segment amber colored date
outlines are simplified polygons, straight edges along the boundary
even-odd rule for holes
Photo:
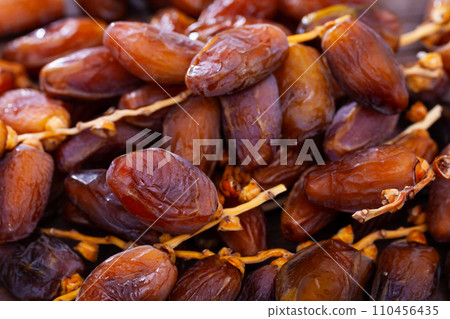
[[[405,110],[408,104],[408,94],[403,73],[392,51],[380,37],[369,27],[363,23],[352,18],[348,18],[327,31],[322,39],[322,48],[326,53],[326,58],[333,75],[345,92],[353,99],[363,105],[374,109],[381,113],[389,115],[397,114]]]
[[[137,241],[141,244],[153,244],[158,242],[159,234],[140,222],[132,215],[124,209],[122,205],[106,184],[106,170],[97,169],[99,170],[92,170],[76,171],[68,176],[65,181],[65,190],[70,200],[77,208],[81,210],[82,215],[89,223],[91,227],[104,230],[110,233],[130,241]]]
[[[285,33],[277,27],[267,24],[257,24],[239,27],[222,32],[210,40],[203,50],[193,59],[186,76],[186,85],[194,94],[209,96],[216,96],[233,93],[247,88],[259,82],[279,67],[287,56],[288,50],[288,43]]]
[[[36,70],[58,58],[62,57],[78,50],[90,47],[102,45],[103,29],[107,26],[101,22],[95,22],[88,18],[66,18],[55,22],[43,28],[38,29],[27,35],[18,38],[12,41],[7,44],[3,53],[3,58],[12,61],[20,63],[30,70]]]
[[[241,274],[239,270],[226,261],[221,259],[217,256],[212,256],[197,262],[183,273],[178,280],[168,299],[174,301],[231,301],[235,300],[240,290],[241,284]]]
[[[223,110],[223,124],[225,135],[228,140],[236,139],[236,149],[238,162],[244,170],[251,171],[257,169],[260,165],[264,165],[271,162],[275,152],[275,148],[270,144],[271,140],[279,138],[281,133],[281,122],[282,120],[279,102],[279,95],[276,78],[272,75],[254,86],[240,92],[225,96],[220,97]],[[257,154],[253,154],[247,144],[258,145]],[[263,141],[262,146],[260,141]]]
[[[109,258],[98,266],[86,279],[77,297],[77,301],[160,301],[165,300],[174,286],[177,278],[178,273],[177,269],[167,254],[150,246],[140,246],[117,254]]]
[[[46,24],[61,17],[64,13],[65,5],[63,0],[2,0],[0,3],[0,37],[11,35],[26,31]]]
[[[414,153],[405,147],[394,145],[383,145],[377,147],[361,150],[343,157],[339,160],[313,170],[305,178],[305,192],[309,200],[319,205],[347,212],[353,212],[363,209],[377,208],[381,206],[381,191],[388,189],[402,189],[407,186],[414,186],[417,181],[415,177],[415,168],[418,163],[418,159]]]
[[[172,4],[177,8],[187,14],[194,17],[198,17],[204,9],[205,9],[215,0],[172,0]]]
[[[218,17],[223,16],[232,16],[239,15],[248,17],[252,17],[264,19],[268,19],[272,18],[275,14],[277,10],[278,2],[277,0],[214,0],[214,2],[203,11],[199,17],[199,21],[204,21]]]
[[[395,140],[395,144],[403,146],[411,150],[418,157],[425,159],[428,163],[432,163],[434,159],[438,153],[438,146],[436,142],[431,138],[429,133],[425,130],[416,130],[399,138]]]
[[[2,69],[0,67],[0,95],[10,90],[14,89],[15,85],[15,79],[14,75],[11,71]]]
[[[182,157],[162,149],[151,148],[120,156],[113,161],[107,173],[107,181],[108,185],[127,210],[135,216],[146,225],[152,225],[152,229],[165,233],[178,234],[194,233],[210,221],[214,216],[219,206],[217,190],[211,180],[199,169]]]
[[[18,134],[41,132],[50,129],[51,121],[57,121],[63,127],[68,127],[70,123],[70,118],[69,114],[63,106],[61,102],[48,98],[45,94],[33,89],[18,89],[7,92],[0,97],[0,119],[6,124],[12,127]]]
[[[48,154],[29,145],[21,144],[3,157],[0,161],[0,187],[2,191],[0,194],[0,244],[8,242],[13,242],[24,238],[30,235],[36,226],[42,216],[48,200],[51,186],[54,168],[53,158]]]
[[[213,171],[215,167],[216,161],[208,160],[206,156],[216,153],[216,146],[212,145],[199,145],[199,140],[218,140],[221,138],[220,125],[220,106],[217,100],[213,98],[197,97],[191,97],[182,103],[180,107],[175,106],[164,120],[163,129],[163,135],[171,138],[168,144],[171,148],[172,152],[192,162],[206,174],[210,175]]]
[[[90,15],[96,18],[99,18],[108,21],[114,21],[124,17],[127,12],[128,0],[78,0],[77,4],[82,7],[82,12]]]
[[[0,158],[2,157],[5,150],[6,145],[8,136],[7,126],[4,123],[4,122],[0,120]]]
[[[315,136],[325,130],[327,126],[331,123],[335,110],[330,81],[328,71],[320,60],[319,54],[314,48],[301,45],[289,46],[289,54],[287,59],[278,70],[274,73],[277,79],[281,98],[280,99],[281,108],[283,113],[283,127],[282,132],[284,138],[288,138],[297,139],[301,141],[307,138]]]
[[[113,56],[106,47],[95,47],[81,50],[59,59],[52,62],[43,67],[40,74],[40,85],[42,90],[47,93],[54,96],[92,100],[106,99],[118,96],[138,87],[140,81],[125,70]]]
[[[280,0],[280,10],[285,14],[295,19],[300,20],[304,16],[308,14],[325,8],[330,6],[339,4],[354,5],[372,5],[373,1],[371,0],[313,0],[315,1],[307,0]]]
[[[86,130],[72,137],[63,143],[57,150],[55,155],[57,166],[59,170],[66,173],[82,167],[82,165],[91,160],[106,158],[111,160],[115,157],[121,155],[126,152],[126,142],[141,131],[140,129],[121,122],[115,124],[116,132],[116,136],[104,137],[97,136],[89,130]]]
[[[182,84],[192,59],[204,47],[203,43],[189,39],[187,36],[172,32],[168,32],[160,33],[158,29],[149,24],[136,22],[116,22],[109,25],[103,39],[104,44],[124,67],[131,73],[145,81],[155,81],[161,84],[171,85],[172,84]]]
[[[389,139],[393,134],[400,115],[384,115],[378,112],[360,105],[354,102],[339,109],[334,118],[332,123],[327,129],[324,142],[324,150],[330,160],[334,161],[361,148],[368,147],[381,143]]]
[[[187,28],[196,21],[179,10],[175,8],[167,8],[159,11],[153,16],[150,22],[151,25],[157,28],[162,32],[174,32],[184,34]]]
[[[0,280],[6,289],[16,297],[21,300],[51,300],[59,295],[61,287],[61,283],[64,279],[69,278],[76,274],[82,275],[84,268],[84,264],[78,255],[65,243],[57,239],[40,234],[32,236],[24,241],[0,246],[0,257],[2,261],[0,268]]]
[[[331,239],[312,245],[301,250],[288,261],[281,269],[276,279],[276,299],[280,301],[344,301],[361,300],[363,295],[363,290],[360,288],[365,286],[372,273],[373,263],[371,259],[363,255],[357,250],[339,240],[335,240]]]
[[[400,240],[391,244],[383,250],[378,260],[378,265],[372,289],[372,295],[376,300],[387,301],[421,301],[432,300],[437,288],[437,284],[439,280],[439,253],[432,247],[421,244],[409,243],[404,240]]]
[[[449,194],[450,186],[450,180],[439,177],[438,176],[432,185],[429,198],[427,213],[427,221],[432,237],[439,242],[450,242],[450,198]],[[450,144],[440,153],[443,155],[450,155]]]
[[[261,251],[267,250],[267,242],[266,219],[263,211],[259,208],[255,208],[239,216],[240,222],[243,229],[239,231],[219,231],[219,235],[226,245],[234,251],[239,253],[243,256],[252,256]]]
[[[337,214],[335,210],[323,207],[308,200],[304,190],[304,182],[305,172],[296,183],[292,189],[281,213],[281,232],[284,238],[290,241],[300,243],[310,239],[310,235],[313,235],[322,229],[334,220]]]
[[[238,298],[239,301],[271,301],[275,300],[275,281],[278,274],[278,266],[274,265],[265,265],[252,272],[247,278],[244,282],[241,292]]]
[[[176,95],[186,88],[183,86],[161,86],[155,83],[149,83],[137,89],[127,93],[122,96],[119,102],[118,109],[135,109],[152,104],[160,100],[164,100]],[[172,108],[168,107],[160,110],[148,116],[143,116],[131,117],[124,119],[129,123],[140,127],[147,128],[155,131],[162,132],[164,118],[165,118]]]

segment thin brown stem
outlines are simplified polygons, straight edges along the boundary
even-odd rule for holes
[[[450,30],[450,24],[442,24],[431,22],[425,23],[417,27],[417,28],[410,32],[403,34],[400,39],[400,47],[407,46],[416,42],[426,37],[430,36],[439,32],[446,32]]]
[[[353,245],[354,248],[360,251],[369,246],[373,244],[375,241],[385,239],[395,239],[404,237],[408,236],[411,232],[415,231],[426,232],[428,227],[425,225],[413,226],[415,227],[404,228],[402,227],[396,230],[379,230],[368,235],[363,238],[359,241]]]

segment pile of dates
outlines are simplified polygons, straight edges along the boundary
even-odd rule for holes
[[[402,65],[396,52],[405,44],[401,21],[395,14],[370,0],[86,0],[0,0],[0,300],[324,300],[381,300],[385,301],[448,300],[450,295],[450,99],[446,93],[450,88],[450,28],[417,39],[422,48],[413,65]],[[450,16],[450,1],[430,0],[422,23],[432,23],[438,14]],[[408,228],[417,229],[406,235],[363,245],[368,234],[378,234],[382,240],[386,231]],[[350,224],[350,240],[334,234]],[[284,190],[274,199],[273,190]]]

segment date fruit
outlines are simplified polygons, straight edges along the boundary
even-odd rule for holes
[[[212,220],[219,207],[219,203],[217,191],[211,180],[199,169],[183,158],[164,149],[151,148],[124,155],[115,159],[112,163],[107,174],[107,183],[111,189],[126,209],[146,225],[152,225],[152,229],[165,233],[176,234],[186,234],[195,232]]]
[[[277,11],[278,1],[276,0],[214,0],[212,4],[207,7],[201,14],[198,21],[205,21],[222,16],[234,16],[238,15],[247,17],[251,17],[265,19],[269,19],[273,17]]]
[[[150,246],[140,246],[114,255],[102,263],[87,277],[78,294],[77,301],[161,301],[166,299],[176,282],[178,273],[177,269],[170,259],[168,254],[161,251]]]
[[[175,7],[191,16],[196,17],[198,17],[204,9],[205,9],[215,0],[171,0],[172,3]]]
[[[83,8],[83,14],[85,10],[90,15],[96,18],[102,19],[106,21],[113,21],[118,20],[125,16],[127,12],[128,0],[78,0],[77,4]]]
[[[238,298],[239,301],[271,301],[275,300],[275,285],[276,277],[279,271],[278,266],[274,265],[265,265],[252,272],[247,278],[244,282],[241,292]]]
[[[175,8],[167,8],[159,11],[153,16],[150,22],[151,25],[157,28],[162,32],[174,32],[184,34],[187,28],[196,21],[179,10]]]
[[[195,95],[218,96],[237,92],[250,87],[261,81],[280,66],[287,56],[288,52],[288,44],[286,35],[282,30],[275,26],[267,24],[257,24],[239,27],[221,32],[211,39],[192,61],[186,76],[186,85]]]

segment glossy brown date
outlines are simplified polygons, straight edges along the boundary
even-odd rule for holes
[[[82,12],[91,16],[102,19],[106,21],[114,21],[120,19],[125,16],[127,12],[128,0],[78,0],[78,5],[82,7]]]
[[[167,8],[159,11],[153,16],[150,22],[151,25],[157,28],[162,32],[174,32],[184,34],[187,28],[196,21],[179,10],[175,8]]]
[[[18,38],[12,41],[7,44],[3,53],[3,58],[12,61],[20,63],[30,70],[37,70],[56,59],[62,57],[78,50],[90,47],[102,45],[103,29],[107,26],[101,22],[95,22],[88,18],[66,18],[55,22],[43,28],[38,29],[27,35]]]
[[[212,220],[219,206],[217,190],[211,180],[199,169],[182,157],[162,149],[152,148],[124,155],[115,159],[112,163],[107,174],[107,183],[111,189],[128,211],[134,215],[146,225],[152,225],[152,229],[165,233],[178,234],[193,233]]]
[[[242,214],[239,217],[241,225],[243,229],[239,231],[219,231],[219,235],[220,237],[227,247],[231,248],[234,252],[238,252],[243,256],[252,256],[261,251],[267,250],[267,240],[266,219],[262,210],[258,207]]]
[[[135,109],[152,104],[160,100],[164,100],[176,95],[186,88],[183,86],[160,86],[155,83],[149,83],[137,89],[127,93],[122,96],[119,102],[118,109]],[[155,131],[162,132],[164,119],[171,109],[169,106],[147,116],[130,117],[125,119],[128,123],[141,127],[148,128]]]
[[[0,257],[2,261],[0,268],[0,281],[8,291],[20,300],[51,300],[60,295],[61,283],[64,279],[69,278],[76,274],[82,275],[84,268],[84,264],[78,255],[65,243],[57,239],[46,236],[42,234],[37,234],[25,240],[17,243],[2,245],[0,247]]]
[[[312,245],[301,250],[288,261],[281,269],[276,279],[276,299],[280,301],[342,301],[361,300],[363,295],[363,290],[360,288],[365,286],[372,273],[373,263],[371,259],[363,255],[357,250],[339,240],[331,239]]]
[[[353,99],[363,105],[372,108],[381,113],[388,115],[397,114],[405,110],[408,105],[408,94],[403,73],[392,51],[382,39],[369,27],[363,23],[352,18],[348,18],[327,31],[322,38],[322,48],[326,53],[326,58],[334,77],[346,93]]]
[[[96,47],[81,50],[59,59],[52,62],[43,67],[40,74],[40,83],[41,89],[49,95],[70,98],[76,98],[86,100],[97,100],[110,98],[119,96],[139,86],[140,81],[121,66],[108,49],[104,47]]]
[[[361,148],[368,147],[381,143],[389,139],[394,133],[400,115],[385,115],[373,110],[360,105],[357,103],[353,102],[341,108],[340,108],[333,120],[332,124],[327,129],[324,142],[324,150],[330,160],[334,161]]]
[[[114,255],[102,263],[87,277],[78,294],[77,301],[160,301],[165,300],[174,286],[177,279],[178,271],[167,254],[150,246],[140,246]]]
[[[383,250],[378,260],[378,265],[372,289],[372,295],[376,300],[387,301],[421,301],[432,300],[437,288],[437,284],[439,280],[439,253],[432,247],[421,244],[409,243],[404,240],[400,240],[391,244]]]
[[[432,185],[428,202],[427,217],[427,221],[432,237],[439,242],[450,242],[450,198],[449,194],[450,186],[450,180],[438,177],[437,178]],[[440,153],[443,155],[450,155],[450,144]]]
[[[0,95],[10,90],[14,89],[15,85],[15,79],[14,75],[11,71],[7,70],[4,70],[0,68]]]
[[[408,134],[404,135],[398,139],[395,140],[395,144],[403,146],[411,150],[418,157],[425,159],[428,163],[432,163],[434,159],[438,153],[438,146],[436,142],[431,138],[429,133],[425,130],[416,130]]]
[[[65,5],[63,0],[0,0],[0,37],[16,34],[41,26],[61,17],[64,13]]]
[[[310,172],[305,178],[305,192],[309,200],[316,204],[346,212],[353,212],[363,209],[377,208],[381,206],[381,191],[388,189],[402,189],[407,186],[413,186],[416,182],[415,170],[418,160],[415,154],[405,147],[394,145],[384,145],[357,151],[331,163]]]
[[[281,134],[281,126],[282,120],[279,102],[279,93],[275,76],[271,75],[252,87],[240,92],[225,96],[220,97],[223,111],[223,124],[225,135],[228,140],[236,139],[236,150],[238,162],[244,170],[251,171],[257,169],[260,165],[264,165],[271,162],[275,152],[275,148],[270,144],[271,140],[279,138]],[[251,152],[248,144],[260,146],[256,155]]]
[[[241,274],[239,270],[226,261],[222,260],[217,256],[212,256],[205,259],[197,261],[194,265],[182,273],[168,299],[172,301],[231,301],[235,300],[240,290],[241,284]]]
[[[313,0],[315,1],[307,0],[280,0],[280,10],[285,14],[295,19],[300,20],[302,19],[302,17],[308,14],[325,8],[334,5],[342,4],[349,5],[371,5],[373,1],[369,0]]]
[[[310,235],[313,235],[322,229],[334,220],[337,214],[335,210],[323,207],[308,200],[304,190],[304,182],[305,172],[295,184],[291,191],[281,214],[281,232],[284,238],[290,241],[300,243],[310,239]]]
[[[278,266],[274,265],[265,265],[252,272],[247,278],[244,282],[241,292],[238,298],[239,301],[275,301],[275,281],[278,274]]]
[[[52,121],[56,121],[64,127],[68,127],[70,123],[70,118],[69,114],[59,101],[49,98],[41,92],[33,89],[18,89],[7,92],[0,97],[0,119],[6,124],[12,127],[18,134],[42,132],[49,129]]]
[[[289,46],[289,54],[287,59],[278,70],[274,73],[277,79],[280,93],[280,102],[283,115],[283,127],[282,132],[284,138],[298,139],[300,141],[315,136],[324,131],[331,122],[335,111],[334,102],[328,71],[320,60],[320,55],[314,48],[301,45]]]
[[[220,140],[221,136],[220,127],[220,106],[217,100],[213,98],[197,97],[191,97],[180,105],[181,107],[175,106],[164,120],[163,129],[163,135],[171,138],[168,144],[171,148],[172,152],[192,162],[206,174],[210,175],[213,171],[215,167],[216,161],[208,160],[206,156],[216,153],[216,146],[212,145],[201,145],[197,144],[201,140]]]
[[[186,76],[186,86],[195,94],[209,96],[216,96],[233,93],[247,88],[259,82],[279,67],[287,56],[288,50],[288,43],[285,33],[280,29],[270,24],[255,24],[231,29],[220,33],[209,41],[203,50],[193,59]]]
[[[272,18],[275,14],[277,10],[278,2],[277,0],[214,0],[212,4],[207,7],[201,14],[198,21],[204,21],[218,17],[223,16],[232,16],[239,15],[248,17],[252,17],[264,19],[268,19]]]
[[[0,158],[2,157],[5,151],[5,149],[8,137],[8,132],[7,127],[4,123],[4,122],[0,120]]]
[[[48,154],[29,145],[21,144],[13,150],[5,155],[0,161],[0,185],[1,189],[0,198],[0,244],[20,240],[30,235],[36,227],[46,207],[50,192],[54,168],[53,158]]]
[[[125,210],[120,202],[106,184],[106,170],[97,169],[99,170],[91,170],[77,171],[69,175],[65,181],[65,191],[70,200],[75,206],[81,210],[82,216],[88,220],[91,227],[104,230],[125,239],[133,242],[139,239],[139,244],[153,244],[158,242],[159,234],[140,222],[135,217]]]
[[[198,17],[204,9],[205,9],[215,0],[172,0],[172,3],[175,7],[189,15],[194,17]]]
[[[171,85],[172,84],[182,84],[192,59],[203,48],[204,44],[198,41],[191,40],[187,36],[172,32],[168,32],[160,33],[158,29],[149,24],[136,22],[116,22],[109,25],[107,29],[103,40],[104,44],[124,67],[131,73],[145,81],[155,81],[161,84]]]

